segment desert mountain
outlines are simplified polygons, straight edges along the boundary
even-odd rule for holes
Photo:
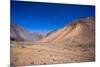
[[[33,37],[35,41],[37,41],[45,37],[47,33],[45,32],[32,32],[30,33],[32,37]]]
[[[22,41],[20,42],[25,41],[36,41],[42,38],[44,35],[42,35],[42,34],[37,32],[31,33],[21,26],[14,23],[11,23],[11,33],[10,37],[11,35],[11,40],[16,41]]]
[[[95,61],[95,18],[93,17],[85,17],[87,18],[82,18],[72,21],[73,22],[69,24],[64,26],[64,27],[58,29],[49,33],[43,38],[41,36],[38,38],[42,39],[36,42],[32,42],[31,45],[26,45],[26,42],[24,46],[23,44],[25,43],[19,43],[21,44],[20,46],[18,42],[14,43],[16,42],[14,42],[11,48],[12,51],[11,56],[11,65],[16,65],[13,67],[21,65],[29,65],[46,64],[50,64],[67,63],[86,62]],[[22,39],[26,39],[21,36],[24,35],[26,37],[32,38],[29,35],[29,33],[25,33],[24,29],[23,29],[19,27],[17,28],[19,29],[15,29],[18,27],[15,27],[11,29],[13,33],[13,35],[12,37],[19,40]],[[33,33],[30,35],[35,35],[38,33]],[[34,36],[35,38],[38,36]],[[27,42],[27,44],[31,44],[29,43]],[[14,32],[13,30],[14,28]],[[20,39],[18,39],[19,37]]]
[[[85,44],[94,44],[95,42],[94,43],[95,39],[94,41],[95,37],[95,18],[93,17],[85,17],[87,18],[82,18],[72,21],[73,22],[68,25],[65,25],[64,27],[57,30],[49,33],[45,39],[44,37],[41,41],[40,39],[40,42],[44,42],[47,43],[49,42],[52,43],[50,42],[55,43],[73,43],[71,42],[76,43],[74,42]]]

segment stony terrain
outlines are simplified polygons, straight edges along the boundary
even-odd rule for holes
[[[11,65],[13,66],[17,66],[22,65],[20,66],[27,65],[31,65],[48,64],[52,64],[65,63],[69,63],[86,62],[95,61],[95,21],[94,17],[86,17],[88,18],[83,18],[76,20],[75,20],[70,24],[63,27],[47,34],[47,36],[38,41],[34,42],[21,42],[11,41]]]

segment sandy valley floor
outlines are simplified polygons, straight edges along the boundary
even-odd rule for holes
[[[11,50],[11,65],[16,66],[23,65],[21,66],[26,65],[32,65],[47,64],[51,64],[64,63],[68,63],[72,62],[70,63],[76,62],[74,63],[79,62],[85,62],[94,61],[95,59],[94,53],[95,53],[93,49],[91,50],[93,51],[86,49],[82,49],[81,47],[77,47],[77,50],[73,50],[74,46],[73,48],[72,47],[68,47],[69,49],[66,48],[67,49],[52,48],[52,46],[48,46],[42,45],[44,46],[40,45],[27,45],[29,46],[16,47],[12,47]],[[72,48],[73,49],[71,49],[69,48]]]

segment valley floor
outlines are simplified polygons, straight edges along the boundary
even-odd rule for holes
[[[47,64],[51,64],[66,63],[73,63],[82,62],[86,62],[95,61],[95,53],[93,49],[92,51],[86,50],[79,50],[81,49],[73,50],[77,48],[69,49],[65,48],[67,49],[58,49],[43,45],[27,45],[29,46],[17,47],[11,47],[11,66],[17,66],[32,65],[36,65]]]

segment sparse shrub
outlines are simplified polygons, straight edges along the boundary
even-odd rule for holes
[[[16,63],[18,59],[16,57],[15,61]]]
[[[40,52],[41,52],[41,50],[37,51]]]
[[[44,49],[40,49],[38,52],[44,51]]]
[[[30,63],[33,64],[34,64],[34,60],[33,62]]]
[[[64,49],[66,49],[65,47]]]
[[[78,47],[85,48],[86,48],[85,44],[79,44]]]
[[[52,57],[52,55],[49,56]]]
[[[79,46],[78,44],[78,47],[82,47],[81,43]]]
[[[25,46],[21,46],[23,48],[27,48]]]
[[[56,59],[53,59],[53,61],[56,61]]]
[[[32,44],[27,44],[30,45],[34,45]]]
[[[42,63],[45,65],[47,63]]]
[[[74,39],[73,41],[72,39],[72,43],[75,43]]]

